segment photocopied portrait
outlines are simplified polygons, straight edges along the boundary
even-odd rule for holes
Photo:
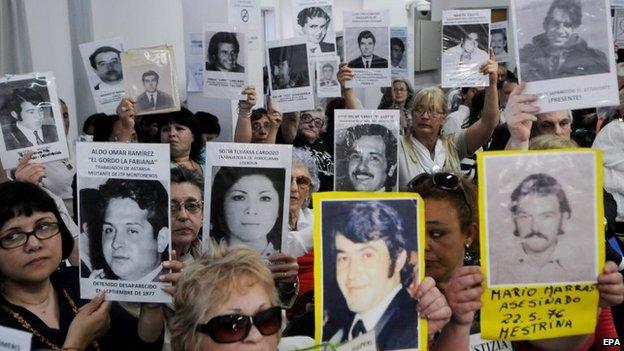
[[[383,57],[387,57],[387,52],[384,56],[384,44],[380,45],[376,52],[375,48],[378,40],[371,30],[361,30],[356,37],[360,55],[350,60],[348,64],[350,68],[388,68],[388,60]]]
[[[301,9],[296,15],[296,29],[299,34],[306,38],[309,54],[314,55],[325,53],[332,53],[336,51],[335,39],[335,35],[333,31],[332,20],[332,6],[313,6]]]
[[[320,81],[319,84],[320,87],[326,87],[328,88],[338,86],[339,84],[336,77],[337,69],[335,65],[331,62],[326,62],[322,64],[320,71],[319,78]]]
[[[278,90],[304,87],[310,85],[309,69],[306,48],[305,44],[294,45],[268,48],[271,79],[271,86],[272,90]]]
[[[223,32],[206,32],[207,36],[211,35],[208,44],[206,58],[206,65],[205,69],[208,71],[217,71],[243,73],[245,72],[245,67],[239,63],[238,57],[241,52],[241,46],[237,37],[237,33]]]
[[[509,61],[508,45],[507,32],[507,20],[502,22],[492,22],[490,30],[490,46],[494,52],[495,58],[497,62],[505,62]]]
[[[453,67],[483,65],[488,59],[488,27],[480,24],[470,24],[468,25],[444,26],[443,31],[443,53],[446,64]]]
[[[145,111],[170,108],[174,106],[174,101],[170,94],[158,89],[160,75],[153,70],[149,70],[142,73],[141,78],[145,91],[136,98],[138,110]]]
[[[555,154],[511,155],[495,158],[486,156],[483,163],[487,179],[485,187],[487,192],[486,215],[488,219],[487,234],[489,281],[491,286],[585,282],[594,281],[597,274],[597,219],[597,207],[595,161],[588,152],[581,154],[567,153]]]
[[[391,63],[391,68],[402,69],[407,69],[407,64],[406,50],[405,39],[407,38],[395,37],[391,37],[390,41]]]
[[[417,348],[419,344],[417,301],[409,295],[407,288],[412,281],[414,272],[418,272],[418,263],[413,258],[418,256],[417,223],[417,205],[414,199],[391,199],[357,200],[328,199],[321,201],[322,227],[323,287],[323,319],[322,340],[337,343],[349,341],[365,333],[375,333],[379,350],[393,350]]]

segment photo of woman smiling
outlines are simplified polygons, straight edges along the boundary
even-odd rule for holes
[[[225,240],[230,246],[237,245],[244,245],[252,248],[264,258],[268,258],[273,253],[281,251],[283,220],[285,176],[285,169],[273,168],[213,167],[213,171],[215,175],[212,186],[210,220],[210,236],[218,241]]]

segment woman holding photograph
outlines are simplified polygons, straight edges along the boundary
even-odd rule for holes
[[[414,177],[424,172],[431,173],[442,170],[459,171],[461,159],[474,153],[488,141],[499,122],[498,95],[497,87],[498,71],[498,66],[494,59],[493,52],[490,52],[490,58],[480,66],[480,72],[489,75],[489,86],[486,91],[486,100],[481,119],[470,127],[455,134],[446,135],[441,130],[448,113],[445,93],[439,87],[430,87],[422,89],[416,93],[413,102],[411,133],[407,133],[401,140],[398,156],[399,162],[399,186],[401,190],[406,189],[408,182]],[[345,88],[345,82],[352,79],[355,73],[343,62],[337,75],[342,85],[342,93],[347,103],[347,109],[355,109],[359,104],[352,88]]]
[[[0,325],[32,333],[32,349],[77,350],[160,350],[162,346],[163,315],[159,305],[142,304],[139,319],[130,316],[118,303],[106,301],[104,295],[97,295],[90,303],[80,299],[78,272],[77,267],[66,267],[60,263],[69,256],[73,246],[73,240],[62,220],[53,200],[37,185],[19,182],[7,182],[0,185],[0,238]]]
[[[200,174],[203,174],[205,166],[201,154],[203,145],[199,125],[193,114],[187,108],[182,108],[180,111],[164,114],[165,121],[160,128],[160,139],[161,143],[170,143],[171,157],[171,167],[184,167]]]
[[[281,249],[282,220],[284,189],[284,169],[265,168],[221,167],[216,173],[212,186],[211,209],[211,236],[218,241],[224,240],[230,245],[242,244],[250,247],[257,251],[263,258],[267,258]]]

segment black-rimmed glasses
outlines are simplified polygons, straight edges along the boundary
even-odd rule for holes
[[[45,240],[56,236],[60,231],[59,226],[57,222],[43,222],[35,225],[34,230],[29,232],[15,231],[9,231],[0,237],[0,246],[4,249],[13,249],[24,245],[27,243],[30,236],[34,236],[40,240]]]

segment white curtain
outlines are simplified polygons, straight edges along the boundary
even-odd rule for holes
[[[0,74],[11,74],[28,73],[32,71],[32,65],[31,54],[25,8],[22,0],[0,0]]]

